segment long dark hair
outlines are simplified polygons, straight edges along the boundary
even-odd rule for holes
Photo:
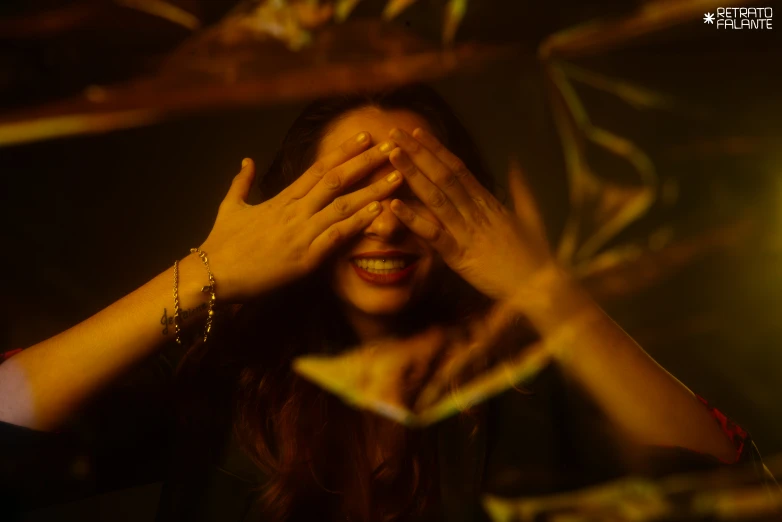
[[[397,520],[422,512],[436,499],[438,486],[436,452],[431,431],[398,430],[395,456],[374,473],[368,460],[361,413],[344,405],[340,400],[298,376],[291,369],[290,361],[300,354],[315,352],[338,352],[359,342],[341,313],[324,272],[318,272],[245,304],[235,316],[215,323],[213,338],[206,344],[190,350],[185,365],[205,371],[221,372],[218,381],[231,387],[230,401],[234,434],[243,450],[268,478],[259,491],[259,499],[269,520],[296,520],[307,517],[301,506],[322,513],[348,515],[353,520]],[[490,190],[495,187],[471,137],[449,106],[430,86],[418,84],[378,92],[353,94],[318,100],[308,105],[290,127],[266,175],[259,182],[264,201],[275,196],[314,163],[318,145],[333,124],[351,111],[366,107],[410,110],[426,119],[440,140],[463,160],[472,173]],[[448,269],[432,292],[407,312],[404,323],[412,332],[435,322],[454,323],[485,309],[490,302]]]

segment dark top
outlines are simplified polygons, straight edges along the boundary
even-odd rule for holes
[[[188,444],[192,434],[181,432],[172,398],[173,372],[178,352],[175,344],[157,354],[117,384],[76,421],[58,433],[44,433],[0,422],[0,498],[6,515],[141,484],[164,481],[156,521],[208,521],[235,522],[263,520],[252,489],[262,480],[259,471],[237,446],[228,423],[218,423],[207,438],[208,444],[196,452]],[[489,520],[480,505],[480,495],[487,493],[503,496],[533,496],[574,489],[621,476],[628,470],[602,427],[596,407],[585,396],[566,381],[555,366],[548,367],[528,387],[529,395],[511,389],[488,401],[485,417],[454,416],[431,427],[437,442],[441,508],[438,520],[452,522]],[[657,476],[677,471],[708,469],[728,465],[715,458],[680,448],[655,448],[654,469],[644,469],[644,475]],[[749,435],[713,408],[715,420],[735,443],[738,463],[752,464],[763,480],[772,482]]]

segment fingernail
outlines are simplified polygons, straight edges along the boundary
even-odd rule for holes
[[[373,202],[368,206],[368,210],[371,212],[376,212],[380,209],[380,205],[379,202]]]
[[[361,132],[356,138],[356,142],[358,143],[362,143],[366,141],[368,137],[368,134],[365,132]]]
[[[416,128],[413,132],[412,136],[413,135],[416,138],[420,138],[424,133],[423,129],[421,128]]]
[[[395,143],[390,141],[386,141],[379,146],[379,150],[384,153],[390,152],[395,146]]]
[[[400,140],[404,139],[404,135],[400,129],[396,128],[392,130],[390,137],[396,139],[396,140]]]
[[[386,178],[389,183],[393,183],[397,181],[399,178],[399,173],[398,171],[394,171]]]
[[[242,160],[242,168],[245,168],[249,163],[248,159],[246,158]]]

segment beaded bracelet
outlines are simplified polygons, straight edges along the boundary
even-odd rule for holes
[[[206,342],[212,326],[212,321],[215,313],[214,308],[216,299],[215,290],[216,283],[208,263],[207,254],[198,248],[191,248],[189,252],[198,254],[205,266],[209,277],[210,284],[202,287],[200,292],[210,293],[210,299],[208,305],[208,309],[206,322],[204,330],[204,342]],[[174,302],[175,306],[174,315],[174,324],[176,336],[175,339],[177,344],[181,345],[179,315],[178,282],[178,260],[174,261]]]

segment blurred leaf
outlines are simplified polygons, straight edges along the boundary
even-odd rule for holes
[[[443,31],[443,42],[446,46],[452,44],[459,26],[466,12],[468,0],[450,0],[446,7]]]
[[[567,63],[561,63],[560,67],[566,76],[596,89],[613,94],[637,109],[666,109],[671,110],[675,108],[672,97],[663,95],[652,90],[618,78],[613,78]]]
[[[707,254],[721,248],[736,247],[740,240],[745,239],[757,228],[751,216],[746,216],[731,223],[705,230],[698,234],[672,240],[673,232],[671,228],[659,229],[650,235],[649,240],[658,242],[647,246],[636,244],[621,245],[601,253],[596,256],[574,273],[583,280],[592,295],[599,299],[611,299],[633,294],[651,286],[678,270]]]
[[[712,520],[751,520],[755,522],[778,520],[782,507],[782,493],[769,473],[759,477],[758,471],[748,465],[708,471],[670,475],[657,480],[643,477],[627,477],[588,488],[546,496],[512,499],[486,495],[482,498],[484,507],[494,522],[545,520],[549,521],[598,520],[609,520],[617,522],[635,522],[671,520],[689,521]]]
[[[702,17],[704,12],[725,5],[719,0],[653,0],[645,2],[629,16],[618,19],[599,19],[566,28],[548,36],[539,46],[538,55],[543,61],[596,55],[600,52],[616,47],[624,45],[641,36]],[[737,6],[751,3],[751,0],[736,0],[730,5]]]
[[[337,0],[335,7],[335,20],[338,22],[343,22],[348,17],[355,7],[361,0]]]
[[[289,2],[280,0],[267,0],[265,1],[245,1],[232,10],[221,22],[202,37],[216,36],[223,45],[237,47],[251,42],[272,39],[281,41],[292,51],[298,51],[311,43],[312,37],[310,30],[319,27],[331,19],[333,12],[333,4],[321,4],[307,0],[294,0]]]
[[[60,116],[53,116],[46,118],[25,119],[6,123],[0,123],[0,146],[17,144],[57,137],[88,134],[97,134],[112,130],[149,125],[156,123],[163,119],[161,112],[153,109],[134,109],[90,114],[67,114]]]
[[[562,67],[557,63],[553,63],[546,69],[553,84],[552,102],[556,123],[562,140],[569,183],[571,210],[558,248],[558,258],[563,264],[577,268],[591,259],[603,245],[629,224],[645,214],[655,200],[658,182],[654,166],[648,156],[632,142],[607,130],[593,125],[585,109]],[[619,185],[601,178],[595,174],[589,165],[586,155],[586,142],[592,143],[617,156],[624,158],[635,170],[638,175],[638,185]]]
[[[494,304],[487,313],[468,322],[447,327],[437,326],[411,337],[388,339],[355,348],[338,355],[310,354],[296,358],[292,364],[295,372],[339,397],[348,404],[375,412],[405,425],[419,427],[428,426],[481,403],[511,388],[524,393],[519,387],[533,380],[550,362],[553,353],[565,360],[587,323],[596,319],[591,310],[574,310],[573,315],[544,339],[539,339],[521,313],[508,302]],[[548,307],[552,305],[538,289],[531,289],[524,306]]]
[[[387,20],[391,20],[394,18],[406,8],[410,5],[416,2],[418,0],[389,0],[384,9],[383,14],[383,18]]]
[[[194,31],[201,27],[201,22],[197,17],[176,5],[170,3],[163,0],[112,0],[117,4],[132,9],[148,13]]]
[[[168,119],[178,114],[217,109],[254,107],[297,101],[351,91],[380,89],[409,82],[437,80],[462,70],[480,69],[491,62],[511,60],[518,55],[519,48],[511,46],[488,46],[464,43],[446,52],[398,27],[386,27],[380,37],[381,20],[357,19],[345,24],[328,26],[316,34],[319,44],[295,53],[281,53],[269,45],[270,38],[257,38],[253,32],[245,33],[244,39],[226,42],[223,38],[228,29],[220,26],[205,29],[170,56],[157,75],[115,86],[89,88],[80,96],[0,116],[0,147],[54,138],[136,127]],[[356,41],[364,42],[360,50],[345,44]],[[137,117],[139,113],[153,113],[155,118]]]
[[[427,426],[480,403],[508,389],[530,380],[548,364],[551,346],[540,342],[526,344],[520,340],[531,335],[529,328],[518,321],[519,314],[506,305],[496,305],[488,315],[471,321],[468,326],[435,327],[411,337],[390,339],[358,347],[337,355],[312,354],[299,357],[293,363],[294,371],[343,399],[346,403],[372,411],[408,426]]]

